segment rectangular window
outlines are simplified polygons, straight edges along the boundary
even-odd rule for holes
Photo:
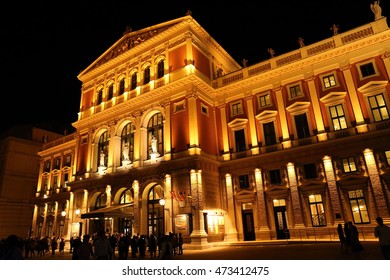
[[[354,158],[353,157],[350,157],[342,159],[343,167],[344,172],[347,173],[353,172],[357,171],[357,170]]]
[[[124,93],[125,89],[125,80],[124,78],[120,80],[119,89],[119,95],[122,95]]]
[[[45,160],[44,168],[44,172],[50,172],[51,164],[50,160],[46,161]]]
[[[232,114],[233,116],[235,115],[242,114],[242,107],[241,102],[238,102],[231,105]]]
[[[318,178],[317,173],[316,167],[315,163],[311,163],[309,164],[305,164],[303,165],[304,171],[305,179],[314,179]]]
[[[66,166],[70,167],[71,163],[71,155],[66,155],[65,158],[65,166]]]
[[[344,112],[343,107],[340,103],[339,105],[337,105],[329,107],[329,110],[332,123],[335,131],[348,128],[347,127],[347,124]]]
[[[148,84],[150,81],[150,69],[148,66],[144,71],[144,85]]]
[[[390,119],[389,118],[389,116],[387,108],[383,94],[380,94],[368,97],[368,99],[373,117],[375,122],[377,122]]]
[[[103,91],[104,90],[100,89],[97,96],[97,105],[100,105],[102,103],[103,97]]]
[[[373,75],[375,75],[375,69],[373,63],[369,62],[371,63],[364,64],[360,66],[360,71],[363,78]]]
[[[301,90],[300,85],[294,85],[296,86],[292,86],[289,88],[290,94],[290,98],[295,98],[303,95]]]
[[[259,95],[259,100],[260,108],[270,106],[271,104],[270,99],[270,95],[268,94],[260,96]]]
[[[323,78],[324,87],[327,89],[328,88],[332,88],[330,87],[336,86],[336,80],[334,75],[332,74],[324,77]]]
[[[209,116],[209,113],[208,106],[202,103],[201,104],[201,110],[202,114],[207,115],[205,116]]]
[[[164,76],[164,60],[161,60],[158,64],[158,73],[157,78],[160,78]]]
[[[390,151],[385,151],[386,161],[387,161],[387,165],[390,166]]]
[[[114,88],[113,84],[111,84],[108,89],[108,95],[107,100],[111,100],[113,96]]]
[[[270,177],[270,183],[273,185],[277,184],[281,184],[282,182],[281,178],[281,174],[280,169],[274,169],[276,170],[271,170],[269,171]]]
[[[365,200],[362,189],[358,189],[356,190],[348,191],[348,194],[351,207],[352,214],[354,221],[355,224],[359,224],[368,223],[370,222],[367,207],[365,201]]]
[[[264,137],[265,141],[265,145],[268,146],[276,144],[276,138],[274,126],[273,122],[268,122],[270,123],[264,123],[263,125]]]
[[[322,200],[322,195],[318,194],[314,195],[310,195],[309,198],[309,203],[311,215],[312,223],[313,227],[317,227],[326,226],[326,222],[325,209]]]
[[[60,169],[60,166],[61,162],[60,158],[56,158],[54,161],[54,168],[56,169]]]
[[[58,188],[58,176],[54,176],[53,179],[53,184],[52,189],[54,189]]]
[[[249,176],[247,175],[242,175],[240,176],[239,177],[239,188],[242,189],[249,189],[250,187],[249,180]]]
[[[137,73],[134,73],[131,77],[131,90],[135,89],[137,86]]]

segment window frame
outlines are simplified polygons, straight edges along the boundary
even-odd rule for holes
[[[364,193],[362,189],[356,189],[354,190],[349,190],[347,194],[353,219],[355,224],[366,224],[370,223],[369,213],[364,195]]]
[[[348,128],[348,124],[342,102],[338,104],[328,106],[328,109],[329,115],[332,125],[334,131],[338,131],[340,130],[347,129]],[[333,116],[332,111],[333,107],[336,114],[337,115]],[[335,122],[336,120],[340,128],[338,128],[335,126]],[[340,110],[338,109],[341,108],[342,114],[339,115]],[[345,124],[345,128],[344,126]]]
[[[371,59],[360,63],[356,63],[356,67],[358,71],[359,75],[359,79],[362,80],[369,78],[376,77],[374,76],[379,76],[379,72],[376,65],[375,60],[376,59]],[[367,75],[363,75],[362,68],[364,66],[369,64],[371,64],[373,69],[374,73]]]
[[[242,100],[241,100],[239,101],[238,101],[230,103],[230,109],[232,118],[233,116],[242,115],[243,113],[243,107]]]
[[[312,226],[315,227],[323,227],[327,226],[327,224],[325,210],[326,209],[323,202],[322,194],[312,194],[308,196],[308,199],[309,207],[311,218]]]

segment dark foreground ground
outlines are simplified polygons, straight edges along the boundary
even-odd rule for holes
[[[352,253],[345,253],[340,250],[340,244],[337,242],[277,242],[273,243],[247,242],[241,242],[233,244],[216,246],[201,250],[193,250],[185,246],[183,255],[176,255],[172,259],[181,260],[358,260],[383,260],[380,251],[379,246],[377,241],[362,241],[364,249],[359,256]],[[62,254],[56,252],[55,256],[51,256],[51,252],[47,252],[45,255],[40,257],[36,256],[28,259],[39,260],[71,260],[72,255],[68,249]],[[118,253],[116,250],[114,260],[117,259]],[[131,258],[130,252],[128,260],[138,260]],[[146,258],[150,260],[148,252]]]

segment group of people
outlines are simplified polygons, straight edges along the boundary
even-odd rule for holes
[[[35,238],[31,237],[24,239],[21,238],[16,235],[12,234],[5,239],[1,241],[0,248],[0,255],[4,255],[2,257],[4,260],[6,254],[10,254],[9,258],[14,258],[18,256],[23,259],[32,258],[36,256],[43,256],[50,252],[53,257],[58,249],[60,254],[64,254],[65,244],[65,239],[54,236],[50,238],[46,236],[42,238]]]
[[[347,253],[353,253],[357,259],[361,259],[361,253],[364,249],[359,239],[359,234],[356,226],[350,221],[344,224],[344,228],[342,224],[338,224],[337,230],[341,246],[342,252]],[[384,224],[382,216],[376,218],[377,225],[374,230],[374,236],[379,239],[379,244],[382,255],[385,260],[390,260],[390,227]]]
[[[129,254],[131,253],[131,258],[144,259],[149,255],[150,259],[171,259],[175,254],[179,255],[183,254],[183,239],[181,233],[177,234],[171,233],[168,235],[161,235],[157,236],[153,233],[149,235],[140,235],[138,234],[131,237],[130,235],[122,233],[109,234],[101,230],[99,233],[92,236],[84,235],[82,241],[78,238],[74,238],[71,243],[72,260],[78,260],[99,259],[108,260],[116,258],[121,260],[125,260],[129,258]],[[114,256],[117,250],[118,255]]]
[[[338,228],[337,229],[341,246],[341,250],[345,253],[353,253],[357,259],[360,259],[360,254],[363,249],[364,249],[359,239],[359,234],[356,226],[350,221],[345,223],[343,228],[342,224],[338,224]]]

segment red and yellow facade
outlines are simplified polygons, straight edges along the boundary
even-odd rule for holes
[[[67,237],[104,230],[134,234],[181,232],[194,248],[208,247],[210,242],[281,239],[288,238],[330,238],[337,235],[336,228],[338,223],[353,221],[367,238],[371,236],[377,215],[390,222],[389,208],[390,124],[389,113],[390,35],[385,17],[319,42],[250,66],[241,67],[191,16],[187,16],[137,31],[128,32],[78,76],[82,84],[79,117],[74,123],[75,133],[55,142],[47,143],[40,155],[42,159],[36,196],[33,226],[36,235],[59,235]]]

